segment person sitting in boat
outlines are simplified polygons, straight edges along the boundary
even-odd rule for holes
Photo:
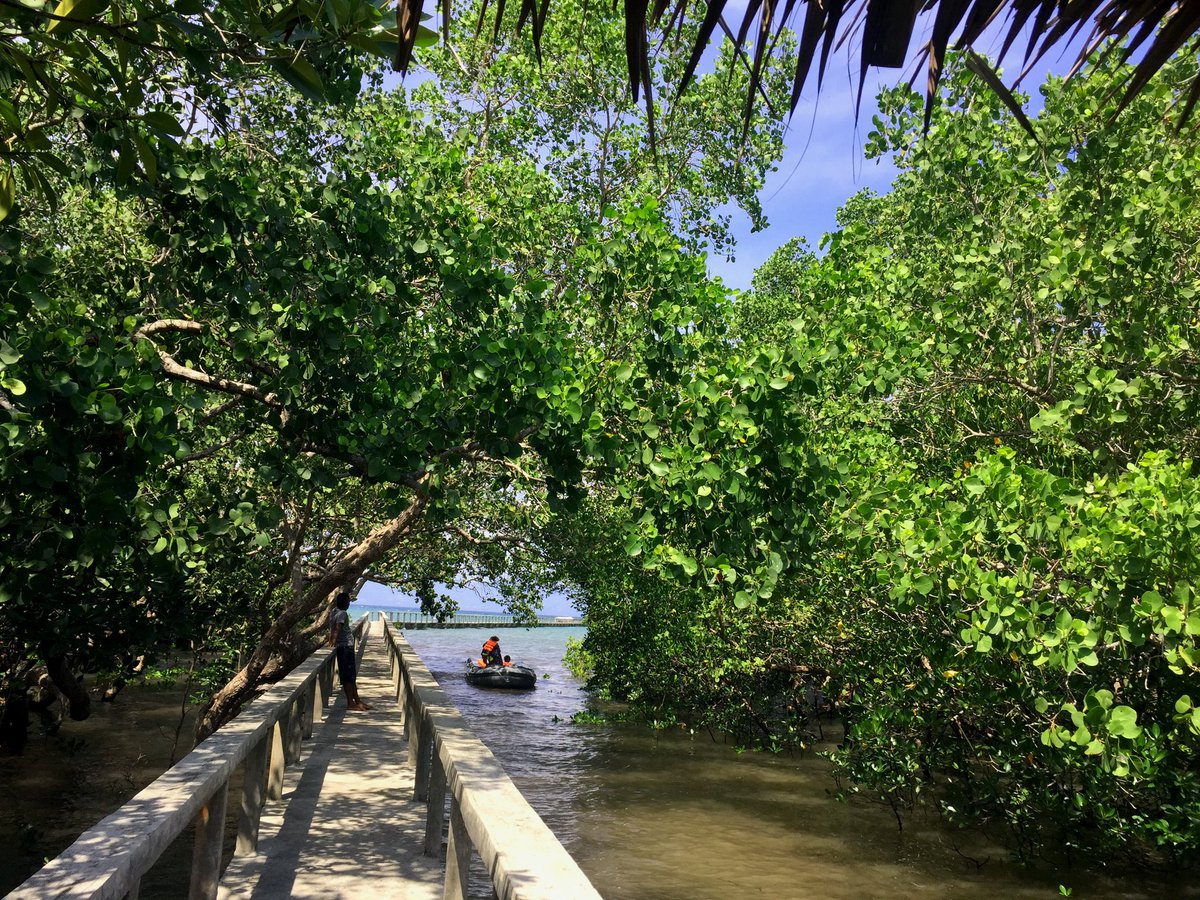
[[[500,666],[504,663],[500,648],[498,636],[492,635],[482,646],[481,656],[485,666]]]
[[[505,655],[503,658],[503,666],[508,667],[512,666],[513,664],[509,655]]]

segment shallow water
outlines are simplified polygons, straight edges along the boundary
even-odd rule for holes
[[[112,703],[101,703],[93,693],[92,714],[83,722],[65,721],[57,736],[47,736],[34,715],[29,732],[30,738],[22,756],[0,755],[0,848],[0,896],[6,893],[72,843],[80,833],[113,812],[190,750],[195,708],[184,707],[185,687],[131,685]],[[154,886],[157,873],[145,883]]]
[[[874,803],[836,801],[829,763],[814,754],[780,755],[741,753],[702,732],[571,724],[571,715],[588,707],[588,697],[561,663],[567,637],[584,635],[584,628],[501,629],[502,651],[545,676],[531,692],[502,692],[472,687],[463,680],[463,664],[492,632],[485,629],[409,629],[405,636],[532,804],[605,897],[638,900],[723,900],[746,897],[801,898],[1045,898],[1059,896],[1059,884],[1070,886],[1078,898],[1123,898],[1200,896],[1193,887],[1137,878],[1122,880],[1102,871],[1029,871],[1009,861],[1006,852],[977,835],[908,820],[901,831],[889,810]]]

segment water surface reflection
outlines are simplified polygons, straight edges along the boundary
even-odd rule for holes
[[[1103,873],[1027,871],[1007,860],[1005,851],[975,835],[949,832],[934,823],[907,822],[901,831],[888,809],[866,802],[843,803],[833,799],[828,763],[816,756],[741,753],[702,734],[570,723],[571,715],[587,706],[588,698],[561,663],[567,637],[582,637],[584,628],[502,629],[499,634],[504,652],[545,675],[534,692],[504,692],[473,688],[462,679],[464,661],[478,651],[489,629],[411,630],[405,634],[472,726],[605,897],[638,900],[726,900],[745,897],[800,898],[1045,898],[1059,896],[1058,884],[1070,885],[1078,898],[1198,897],[1197,889],[1142,878],[1122,880]]]

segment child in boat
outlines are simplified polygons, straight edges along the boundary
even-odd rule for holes
[[[513,665],[511,658],[508,654],[503,657],[503,666],[508,667]]]

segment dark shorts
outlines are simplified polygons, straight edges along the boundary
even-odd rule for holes
[[[352,685],[356,683],[356,661],[354,648],[349,646],[337,646],[335,650],[340,682],[344,685],[348,684]]]

